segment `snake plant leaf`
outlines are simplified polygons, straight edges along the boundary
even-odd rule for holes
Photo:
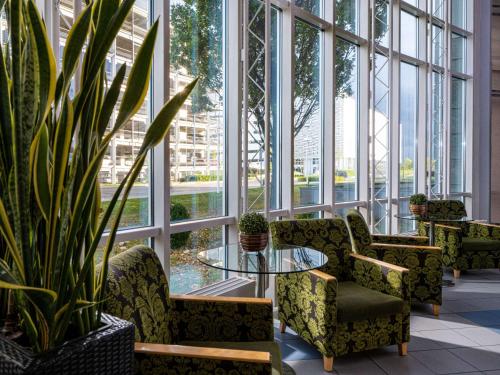
[[[34,165],[33,170],[34,175],[33,179],[35,195],[40,209],[46,221],[49,221],[50,211],[51,194],[50,192],[48,170],[49,172],[49,136],[46,124],[42,124],[36,137],[36,146],[34,156]]]
[[[101,111],[97,123],[97,128],[99,137],[102,138],[109,123],[115,106],[118,100],[121,90],[122,84],[124,80],[126,71],[126,66],[124,63],[119,69],[108,91],[105,96]]]
[[[80,300],[77,300],[75,305],[74,310],[80,310],[85,308],[89,308],[95,305],[97,303],[84,300]],[[70,304],[68,303],[64,305],[56,312],[54,320],[56,323],[60,321],[64,313],[68,311]]]
[[[117,11],[119,6],[119,0],[101,0],[96,2],[95,6],[97,11],[93,11],[97,17],[96,27],[95,30],[95,34],[99,35],[105,32],[107,26],[109,21]]]
[[[5,4],[6,0],[0,0],[0,12],[2,10]]]
[[[49,112],[55,96],[56,80],[53,78],[56,77],[56,66],[54,54],[50,44],[44,23],[33,0],[28,0],[28,12],[35,39],[35,43],[38,55],[39,73],[38,81],[39,83],[38,97],[40,110],[38,121],[39,126],[45,119]]]
[[[170,100],[166,104],[160,111],[148,129],[145,136],[143,144],[142,143],[140,154],[145,149],[150,149],[156,146],[159,142],[163,140],[166,135],[168,130],[178,111],[181,107],[196,85],[199,79],[197,78],[189,84],[182,91],[178,93]]]
[[[2,235],[2,238],[6,241],[7,245],[6,249],[8,254],[12,257],[17,270],[21,277],[23,283],[25,280],[25,274],[23,264],[23,260],[19,253],[19,251],[16,242],[14,233],[9,221],[8,216],[3,203],[2,199],[0,197],[0,231]]]
[[[4,167],[12,164],[9,150],[11,150],[12,138],[12,132],[13,114],[11,108],[11,92],[8,71],[3,50],[1,47],[0,50],[0,126],[1,135],[0,142],[0,155],[2,156]]]
[[[83,48],[86,41],[92,15],[92,5],[87,5],[75,22],[68,35],[66,45],[64,49],[63,55],[62,68],[64,80],[63,96],[69,87],[73,75],[75,71]]]
[[[148,91],[149,87],[153,57],[154,47],[158,29],[158,21],[156,21],[147,34],[141,47],[140,47],[129,75],[126,87],[117,116],[115,127],[120,127],[128,121],[140,108]]]

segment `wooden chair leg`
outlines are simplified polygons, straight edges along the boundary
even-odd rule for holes
[[[454,277],[455,279],[459,279],[460,277],[460,275],[461,271],[459,270],[454,269],[453,271]]]
[[[433,314],[434,316],[438,317],[440,313],[440,305],[433,304],[432,306]]]
[[[407,355],[408,347],[408,343],[406,342],[404,343],[398,344],[398,349],[400,357],[401,356],[405,356]]]
[[[328,357],[324,356],[323,358],[324,364],[324,370],[328,372],[332,372],[333,370],[334,357]]]
[[[284,322],[280,322],[280,331],[281,333],[285,333],[286,329],[286,324]]]

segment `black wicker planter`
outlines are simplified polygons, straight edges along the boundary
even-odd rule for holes
[[[16,375],[20,374],[47,375],[69,374],[74,375],[132,375],[134,371],[134,325],[128,322],[109,315],[103,315],[102,321],[104,325],[99,329],[88,334],[87,336],[71,340],[51,352],[40,355],[36,355],[26,348],[20,346],[12,341],[0,336],[0,375]]]

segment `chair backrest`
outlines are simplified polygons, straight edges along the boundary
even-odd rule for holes
[[[429,200],[427,209],[428,215],[435,216],[445,219],[451,216],[456,217],[462,217],[467,216],[467,214],[464,203],[458,200]]]
[[[365,251],[368,246],[372,243],[372,237],[368,226],[364,218],[359,211],[354,209],[350,209],[346,215],[346,219],[353,244],[353,247],[356,252],[360,254],[365,255]]]
[[[350,278],[349,255],[352,251],[352,247],[347,227],[342,218],[333,218],[331,219],[314,219],[300,220],[280,221],[272,222],[270,225],[273,243],[276,245],[292,245],[310,247],[323,252],[328,258],[328,264],[321,270],[342,280],[347,280]]]
[[[168,283],[160,261],[153,250],[145,246],[136,246],[122,253],[110,258],[106,292],[105,312],[131,322],[135,325],[135,340],[142,342],[168,344],[172,343],[171,330],[171,303],[169,299]]]

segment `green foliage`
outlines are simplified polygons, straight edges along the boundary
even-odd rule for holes
[[[173,203],[170,207],[170,218],[172,222],[184,220],[191,218],[189,212],[184,205],[177,203]],[[191,233],[189,230],[188,232],[176,233],[171,235],[170,239],[171,245],[171,249],[176,250],[185,247],[189,240]]]
[[[260,214],[255,212],[246,213],[241,216],[239,223],[239,228],[240,232],[244,234],[251,235],[266,233],[268,232],[269,225],[267,221],[264,216]]]
[[[0,267],[1,312],[6,310],[6,289],[12,294],[21,327],[35,352],[47,352],[67,340],[69,333],[83,335],[100,326],[108,261],[129,194],[150,152],[167,134],[172,121],[195,85],[196,80],[174,97],[162,108],[146,132],[145,138],[129,171],[105,208],[101,203],[99,172],[113,136],[128,123],[140,108],[149,89],[153,51],[159,23],[154,23],[137,52],[134,64],[125,78],[126,66],[121,66],[111,84],[106,83],[105,58],[136,0],[111,1],[94,0],[85,7],[69,32],[62,58],[62,72],[56,75],[56,62],[44,23],[33,0],[0,0],[0,8],[9,16],[9,32],[8,45],[0,51]],[[94,269],[95,259],[102,235],[109,228],[109,238],[102,251],[103,267],[98,276]],[[76,71],[80,71],[80,88],[71,96],[70,90]],[[117,116],[111,116],[118,105]]]
[[[410,197],[410,204],[417,205],[423,205],[427,203],[427,198],[425,194],[415,194]]]

